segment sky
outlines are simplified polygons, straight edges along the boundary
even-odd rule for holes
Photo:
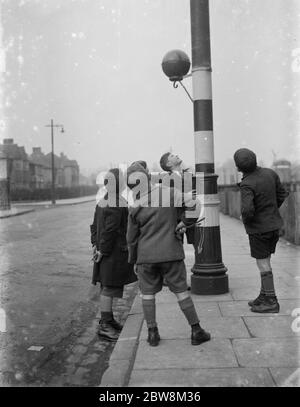
[[[191,56],[190,9],[189,0],[0,0],[1,10],[0,41],[0,141],[7,137],[12,138],[30,154],[33,147],[41,146],[45,154],[51,150],[50,128],[45,126],[53,119],[56,124],[64,124],[65,134],[55,130],[55,154],[63,152],[71,159],[77,160],[83,173],[89,173],[103,167],[143,159],[151,166],[165,152],[171,150],[179,154],[187,165],[194,165],[193,105],[181,88],[175,89],[161,70],[162,57],[171,49],[181,49]],[[230,159],[237,148],[248,147],[256,152],[259,160],[270,166],[274,158],[286,158],[292,161],[300,159],[299,97],[300,85],[300,5],[298,0],[210,0],[210,19],[211,39],[215,161],[218,165]],[[187,77],[183,83],[192,93],[192,79]]]

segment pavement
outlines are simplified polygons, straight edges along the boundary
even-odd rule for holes
[[[158,347],[150,347],[147,342],[147,329],[143,317],[140,294],[136,296],[123,329],[110,358],[109,366],[102,377],[100,387],[211,387],[300,387],[300,247],[293,245],[282,239],[278,242],[277,250],[272,262],[276,292],[281,306],[279,314],[257,314],[250,311],[248,301],[256,297],[260,289],[260,279],[255,260],[250,257],[247,236],[240,221],[220,214],[223,261],[228,269],[229,283],[229,294],[210,296],[192,295],[202,326],[213,335],[211,341],[198,346],[192,346],[190,342],[190,328],[180,310],[175,297],[166,287],[156,296],[157,312],[157,319],[161,340]],[[186,263],[189,279],[191,275],[190,270],[193,264],[194,254],[191,246],[186,246]]]

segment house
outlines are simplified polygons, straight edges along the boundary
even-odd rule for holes
[[[9,170],[10,188],[12,191],[18,189],[30,189],[30,169],[28,157],[23,146],[21,147],[16,144],[12,138],[6,138],[3,140],[3,144],[0,144],[0,150],[3,156],[7,158],[9,162]]]
[[[73,187],[79,185],[79,167],[76,160],[69,160],[67,156],[63,153],[61,153],[60,156],[54,155],[54,164],[55,186],[58,187]],[[30,157],[30,161],[32,164],[32,178],[36,186],[35,187],[39,187],[38,185],[43,188],[50,187],[52,184],[52,153],[45,154],[42,152],[40,147],[35,147]]]
[[[44,154],[40,147],[34,147],[31,155],[27,155],[24,148],[17,145],[12,138],[5,138],[0,146],[0,154],[8,159],[8,163],[10,183],[11,190],[30,189],[40,189],[51,188],[52,182],[52,153]],[[79,186],[79,167],[76,160],[71,160],[62,152],[60,156],[54,155],[54,163],[55,187],[65,187],[69,188]]]
[[[42,152],[40,147],[34,147],[32,153],[29,157],[30,166],[31,182],[31,188],[34,189],[47,188],[51,187],[52,181],[52,171],[45,154]]]

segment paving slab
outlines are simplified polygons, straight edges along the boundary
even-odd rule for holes
[[[299,352],[300,346],[300,338],[252,338],[250,339],[237,339],[233,340],[233,348],[239,363],[241,367],[300,367],[300,356]]]
[[[285,283],[289,288],[289,286],[296,287],[294,286],[300,287],[300,275],[297,275],[293,276],[286,273],[287,277],[284,277],[284,281]]]
[[[190,327],[181,310],[174,308],[172,304],[163,304],[157,311],[157,321],[161,338],[165,339],[186,338],[190,338],[191,332]],[[249,333],[242,318],[240,317],[224,317],[206,316],[200,318],[200,323],[203,328],[209,332],[210,332],[213,338],[246,338],[250,337]],[[141,334],[141,339],[147,339],[147,328],[144,322]]]
[[[258,368],[215,368],[213,369],[171,369],[149,370],[133,370],[130,378],[129,386],[144,387],[172,387],[244,387],[248,386],[255,387],[274,387],[275,385],[268,369]]]
[[[273,378],[275,382],[278,387],[300,387],[300,368],[271,368],[270,371]]]
[[[222,316],[248,316],[260,318],[271,314],[266,314],[254,313],[250,311],[250,307],[248,305],[248,301],[233,301],[231,302],[222,302],[218,303]],[[293,310],[300,307],[300,299],[293,299],[291,300],[280,300],[280,313],[277,315],[291,315]]]
[[[146,341],[140,340],[133,369],[180,369],[206,368],[221,367],[238,367],[236,358],[234,354],[230,340],[226,339],[215,339],[197,346],[192,346],[189,339],[184,339],[168,340],[162,339],[158,347],[150,347]]]
[[[282,316],[278,314],[272,314],[275,316],[271,316],[271,314],[268,316],[258,318],[248,317],[244,317],[245,323],[249,331],[253,337],[268,338],[293,337],[300,336],[300,329],[298,330],[293,329],[293,323],[295,318],[291,316]]]

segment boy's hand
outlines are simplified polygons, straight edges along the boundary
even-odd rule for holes
[[[95,245],[92,248],[93,253],[92,254],[92,261],[94,261],[96,263],[100,262],[100,261],[103,256],[100,251],[98,251]]]
[[[186,227],[185,225],[182,221],[178,223],[175,229],[175,234],[177,238],[181,240],[182,239],[182,235],[186,232]]]
[[[182,221],[178,223],[175,230],[175,233],[184,233],[186,230],[186,226]]]

